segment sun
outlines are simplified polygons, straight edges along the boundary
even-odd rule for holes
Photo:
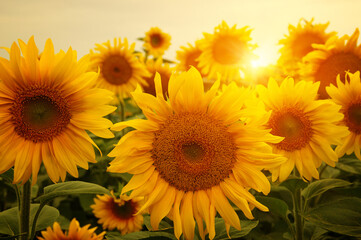
[[[164,100],[161,80],[158,73],[155,78],[156,96],[144,93],[139,88],[131,95],[142,110],[147,119],[138,119],[117,123],[112,129],[118,131],[130,126],[137,129],[126,134],[108,155],[114,158],[107,170],[111,172],[128,172],[134,176],[122,190],[122,194],[131,191],[130,198],[144,195],[146,202],[140,210],[149,208],[152,228],[156,230],[162,218],[169,216],[174,222],[175,236],[179,239],[183,232],[186,239],[193,239],[196,223],[202,238],[208,231],[210,240],[215,237],[214,218],[217,210],[227,225],[240,229],[240,221],[229,200],[242,210],[247,218],[253,218],[249,203],[263,211],[269,210],[257,201],[249,191],[250,187],[267,195],[270,190],[270,183],[261,170],[265,168],[270,168],[280,165],[286,159],[272,153],[268,143],[277,143],[283,139],[272,135],[263,125],[270,115],[257,100],[251,97],[250,90],[237,87],[235,83],[223,87],[222,91],[218,92],[220,84],[219,79],[208,92],[204,92],[203,81],[199,72],[193,66],[189,71],[181,73],[173,73],[168,84],[168,101]]]

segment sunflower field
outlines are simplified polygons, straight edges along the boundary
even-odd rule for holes
[[[329,24],[302,18],[297,25],[289,25],[288,33],[279,39],[279,59],[272,64],[257,68],[251,65],[258,57],[254,51],[258,45],[252,41],[252,28],[222,21],[210,32],[204,32],[200,38],[179,48],[174,59],[163,57],[171,45],[172,36],[159,27],[152,27],[133,43],[124,35],[96,44],[82,57],[72,48],[57,51],[52,39],[48,39],[43,47],[36,43],[36,37],[16,41],[10,46],[1,46],[9,57],[0,57],[0,239],[41,240],[84,240],[193,239],[292,240],[361,239],[361,48],[358,28],[346,36],[327,30]]]

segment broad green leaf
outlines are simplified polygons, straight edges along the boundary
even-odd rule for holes
[[[350,157],[344,157],[339,159],[339,162],[336,163],[336,168],[337,168],[346,172],[352,173],[355,174],[361,174],[361,161],[355,157],[354,158]]]
[[[277,215],[282,217],[285,218],[287,217],[288,209],[288,207],[286,203],[282,200],[275,198],[271,197],[257,196],[256,198],[258,202],[259,202],[268,207],[270,212]]]
[[[56,223],[57,221],[60,226],[62,228],[60,229],[67,230],[69,229],[70,221],[65,217],[61,215],[60,214],[56,220]]]
[[[314,224],[322,228],[338,233],[351,236],[361,237],[361,198],[344,198],[338,200],[326,203],[318,206],[312,209],[305,213],[304,218]]]
[[[232,227],[230,227],[230,229],[229,233],[231,238],[237,238],[245,236],[254,228],[258,225],[258,221],[243,220],[240,220],[241,226],[241,231],[238,230]],[[215,240],[224,240],[229,239],[229,238],[226,231],[224,220],[221,218],[216,218],[215,221],[215,225],[216,235],[214,239]]]
[[[11,235],[15,235],[19,234],[19,225],[18,220],[19,216],[19,212],[17,207],[15,207],[4,211],[0,213],[0,233]],[[59,211],[56,208],[48,206],[44,206],[39,216],[36,226],[36,231],[44,229],[52,224],[56,220],[59,215]],[[39,207],[39,204],[31,204],[30,211],[30,221],[32,221]],[[31,222],[30,227],[31,230],[32,223]]]
[[[286,187],[291,193],[293,193],[298,189],[302,189],[306,187],[307,187],[308,183],[302,180],[303,179],[295,178],[290,178],[281,183],[280,186]]]
[[[166,232],[162,232],[154,231],[156,232],[145,231],[141,231],[139,232],[135,232],[124,235],[122,235],[118,232],[107,232],[106,235],[106,239],[111,240],[136,240],[155,239],[153,240],[160,239],[166,239],[177,240],[177,239],[173,234]]]
[[[302,194],[306,200],[310,199],[323,193],[330,189],[340,187],[344,187],[349,185],[352,183],[339,179],[321,179],[323,180],[318,180],[308,185],[302,192]]]
[[[36,199],[37,200],[41,202],[46,202],[51,200],[54,198],[61,196],[71,195],[84,194],[109,194],[109,190],[99,185],[92,183],[85,182],[79,181],[68,181],[70,182],[66,182],[54,184],[48,186],[44,188],[44,194]]]

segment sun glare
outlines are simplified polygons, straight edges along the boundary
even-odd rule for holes
[[[276,61],[276,58],[270,49],[260,47],[256,49],[255,48],[254,52],[258,57],[258,58],[251,61],[251,64],[253,68],[263,67],[268,65]]]

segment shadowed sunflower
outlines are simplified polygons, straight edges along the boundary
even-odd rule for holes
[[[96,49],[90,51],[90,58],[92,62],[91,69],[95,71],[100,67],[100,75],[96,84],[96,86],[110,90],[116,94],[121,99],[129,97],[131,92],[136,88],[137,84],[147,85],[144,78],[149,76],[149,75],[141,61],[143,57],[140,53],[134,53],[135,43],[133,43],[129,46],[127,39],[125,37],[123,43],[120,38],[118,39],[114,39],[114,46],[112,46],[110,40],[102,44],[96,44]]]
[[[325,44],[327,40],[336,34],[336,32],[326,33],[326,29],[330,23],[322,24],[314,24],[312,19],[308,21],[304,19],[301,19],[296,27],[292,25],[288,26],[289,36],[285,35],[285,38],[280,40],[279,44],[284,45],[279,51],[281,55],[278,61],[279,65],[282,66],[286,74],[294,77],[299,74],[299,63],[301,63],[303,57],[313,50],[312,44]]]
[[[343,138],[348,134],[347,128],[342,126],[337,126],[338,122],[342,120],[343,114],[338,112],[341,107],[328,100],[316,100],[319,83],[301,81],[295,84],[293,78],[286,78],[279,86],[273,78],[269,80],[268,88],[260,85],[258,89],[260,99],[263,100],[268,110],[272,110],[272,114],[267,123],[268,127],[272,129],[271,133],[275,135],[285,137],[281,142],[273,145],[274,152],[283,155],[288,158],[287,162],[276,168],[270,169],[272,173],[272,180],[284,181],[289,176],[295,165],[300,175],[308,180],[312,178],[319,178],[318,168],[322,162],[334,167],[338,159],[331,145],[336,145],[341,143]]]
[[[137,128],[123,137],[108,156],[115,157],[107,171],[116,172],[128,172],[134,175],[129,183],[123,188],[122,193],[132,191],[130,197],[145,196],[146,202],[140,210],[149,208],[152,229],[157,229],[162,218],[167,216],[173,219],[175,235],[178,239],[183,232],[186,239],[193,239],[196,220],[202,238],[205,234],[203,220],[211,240],[215,235],[215,215],[217,210],[225,220],[227,232],[231,225],[237,229],[241,228],[239,219],[228,199],[240,208],[248,218],[253,218],[248,202],[264,211],[269,210],[257,201],[248,191],[249,187],[267,194],[270,190],[270,183],[260,169],[274,167],[284,162],[283,158],[271,153],[271,147],[264,142],[278,143],[282,138],[271,135],[267,129],[262,128],[270,115],[259,105],[248,112],[245,103],[245,98],[249,95],[248,91],[238,88],[234,83],[224,88],[220,94],[216,96],[220,84],[218,80],[208,92],[204,93],[202,77],[194,67],[187,72],[172,75],[168,86],[169,101],[165,101],[159,74],[155,76],[156,97],[142,92],[139,87],[132,95],[148,120],[139,119],[118,123],[113,129],[119,131],[127,127]]]
[[[188,71],[192,65],[194,67],[199,71],[200,71],[198,64],[199,63],[198,58],[202,52],[199,48],[197,40],[194,46],[188,42],[187,46],[182,46],[179,48],[181,49],[176,52],[176,59],[179,61],[175,68],[179,71]]]
[[[305,80],[310,80],[316,82],[320,82],[319,97],[324,99],[329,97],[325,89],[325,88],[331,84],[336,85],[336,79],[337,75],[340,75],[340,81],[345,82],[345,71],[355,72],[361,70],[361,45],[357,45],[359,35],[359,31],[357,28],[350,38],[347,34],[343,38],[338,38],[335,36],[331,38],[323,45],[313,45],[315,50],[309,53],[304,59],[305,64],[302,64],[301,73]]]
[[[105,231],[98,235],[94,233],[97,227],[89,229],[90,225],[90,224],[80,227],[80,225],[78,221],[74,218],[71,222],[69,228],[67,232],[62,231],[58,222],[53,223],[53,228],[49,227],[45,231],[41,231],[42,237],[38,237],[39,240],[91,240],[100,240],[104,239]]]
[[[125,194],[115,197],[113,191],[111,191],[111,195],[102,195],[104,196],[97,195],[97,198],[94,199],[95,204],[90,206],[93,210],[94,215],[99,219],[97,223],[102,224],[104,229],[112,230],[116,228],[123,234],[125,234],[141,230],[143,222],[143,217],[141,214],[133,215],[138,212],[142,205],[143,198],[140,197],[131,199]]]
[[[217,73],[220,73],[222,77],[222,82],[227,84],[233,81],[239,81],[241,77],[240,71],[244,70],[249,65],[251,60],[255,56],[252,52],[256,45],[248,43],[251,41],[250,33],[253,31],[246,26],[240,29],[236,28],[235,24],[231,29],[224,20],[220,25],[215,27],[214,34],[204,33],[204,38],[199,41],[199,47],[202,52],[197,60],[199,61],[198,66],[207,77],[211,80],[217,79]]]
[[[149,77],[145,78],[146,82],[147,82],[148,86],[143,86],[144,92],[156,96],[155,86],[154,83],[154,78],[157,71],[159,73],[161,77],[162,87],[164,90],[164,94],[166,94],[166,89],[168,89],[168,84],[171,74],[171,69],[168,63],[163,63],[163,62],[162,58],[157,58],[157,60],[149,59],[147,60],[146,65],[148,72],[152,75]]]
[[[354,152],[357,158],[361,160],[360,148],[361,144],[361,90],[360,73],[359,71],[354,74],[351,73],[347,73],[345,78],[346,80],[344,84],[341,80],[339,75],[337,78],[337,88],[333,85],[325,88],[327,92],[335,103],[342,106],[340,111],[344,114],[343,125],[347,126],[350,132],[346,139],[341,144],[337,146],[335,151],[338,155],[338,157],[342,157],[345,153],[349,155]]]
[[[143,47],[148,53],[148,54],[153,56],[155,57],[159,57],[163,55],[164,53],[169,47],[171,43],[171,36],[168,34],[163,32],[160,28],[156,27],[152,27],[145,35]]]
[[[102,117],[114,111],[115,107],[106,105],[112,98],[113,94],[109,91],[92,87],[98,76],[96,72],[86,72],[88,65],[88,58],[83,58],[77,63],[76,52],[69,49],[66,53],[61,51],[55,55],[52,41],[48,38],[43,52],[39,58],[38,50],[32,37],[27,44],[19,40],[21,51],[15,42],[11,47],[10,54],[10,61],[0,57],[0,107],[1,111],[0,126],[0,174],[14,166],[14,183],[25,182],[32,176],[32,183],[35,184],[40,165],[43,161],[48,174],[52,181],[57,182],[60,178],[64,181],[68,171],[73,177],[78,177],[77,165],[83,168],[88,169],[88,162],[95,162],[95,153],[92,145],[96,146],[85,130],[88,130],[98,136],[105,138],[115,137],[108,128],[112,126],[112,122]]]

